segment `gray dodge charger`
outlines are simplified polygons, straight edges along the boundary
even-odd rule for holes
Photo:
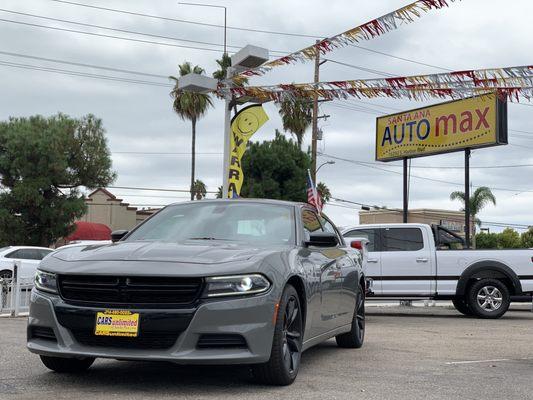
[[[365,325],[364,301],[365,281],[361,267],[361,253],[346,244],[334,224],[306,204],[267,200],[206,200],[167,206],[130,232],[118,231],[113,233],[113,245],[76,247],[58,251],[44,259],[39,268],[32,293],[27,333],[29,351],[39,355],[45,366],[57,372],[80,372],[89,368],[97,357],[125,360],[158,360],[186,364],[249,364],[255,378],[261,382],[280,385],[292,384],[298,373],[301,355],[304,350],[333,337],[342,348],[359,348],[363,345]]]

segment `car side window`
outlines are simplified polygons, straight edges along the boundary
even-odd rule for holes
[[[22,250],[16,250],[4,256],[6,258],[11,258],[15,259],[17,258],[21,258],[20,255],[20,251]]]
[[[369,240],[367,247],[369,252],[377,251],[378,245],[377,247],[379,232],[377,229],[356,229],[358,230],[353,230],[344,235],[345,237],[350,238],[354,237],[365,238]]]
[[[383,230],[384,245],[383,251],[415,251],[423,249],[424,246],[422,232],[419,228],[388,228]]]
[[[339,243],[342,244],[343,242],[338,232],[335,228],[331,222],[322,215],[321,216],[320,214],[319,219],[322,225],[324,231],[327,232],[334,233],[337,237]]]
[[[316,213],[310,210],[304,209],[302,212],[302,221],[304,229],[306,236],[307,236],[314,232],[322,232],[323,230],[317,215]]]

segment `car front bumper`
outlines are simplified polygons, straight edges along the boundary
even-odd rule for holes
[[[141,318],[139,338],[143,336],[143,326],[150,325],[164,334],[175,333],[175,340],[168,348],[149,347],[159,339],[153,339],[153,343],[145,337],[145,344],[138,348],[127,341],[125,346],[99,342],[100,336],[96,337],[92,334],[97,312],[106,310],[102,308],[74,306],[66,303],[57,295],[45,293],[32,289],[28,325],[28,338],[27,347],[31,352],[42,355],[61,357],[85,357],[108,358],[126,360],[143,360],[166,361],[184,364],[250,364],[267,362],[270,357],[274,328],[274,310],[279,296],[272,290],[266,294],[252,297],[219,299],[215,301],[205,301],[193,309],[136,309],[131,311],[139,313]],[[215,347],[199,348],[198,343],[201,336],[206,334],[211,335],[240,335],[245,341],[245,346],[220,348]],[[56,340],[48,339],[33,333],[42,328],[52,330]],[[84,326],[84,336],[80,338],[79,328]],[[122,345],[126,341],[131,338],[121,338]]]

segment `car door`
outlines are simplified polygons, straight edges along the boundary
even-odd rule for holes
[[[335,303],[337,308],[333,311],[335,315],[336,327],[346,325],[352,322],[353,315],[355,308],[355,294],[357,290],[359,282],[358,269],[359,261],[355,259],[359,256],[349,251],[344,242],[343,238],[330,220],[322,212],[319,218],[325,232],[333,233],[337,236],[339,244],[335,249],[328,251],[328,256],[336,258],[336,263],[338,270],[336,276],[334,294],[336,296]]]
[[[340,282],[340,268],[337,264],[337,258],[333,256],[334,248],[329,248],[308,246],[300,250],[301,262],[307,269],[311,269],[313,278],[318,290],[315,297],[313,310],[314,314],[312,318],[311,335],[316,336],[336,328],[337,324],[335,320],[337,315],[338,307],[339,286]],[[323,232],[324,230],[315,211],[305,208],[301,211],[302,223],[304,230],[304,240],[308,240],[311,234],[317,232]]]
[[[355,229],[348,231],[343,235],[348,243],[351,239],[364,238],[369,241],[367,246],[368,254],[366,262],[363,266],[366,278],[368,279],[372,279],[372,293],[375,295],[382,295],[382,290],[381,277],[382,273],[381,264],[381,237],[379,228],[366,228],[362,229]]]
[[[431,260],[431,250],[429,246],[429,240],[424,241],[423,232],[419,227],[389,227],[382,230],[382,238],[383,242],[381,256],[382,284],[382,293],[384,296],[393,295],[395,296],[404,294],[415,296],[427,296],[431,294],[432,273]]]

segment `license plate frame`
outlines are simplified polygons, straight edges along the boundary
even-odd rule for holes
[[[95,328],[94,332],[95,336],[135,337],[138,337],[140,324],[140,313],[134,313],[128,310],[106,310],[102,311],[97,311],[95,318]]]

